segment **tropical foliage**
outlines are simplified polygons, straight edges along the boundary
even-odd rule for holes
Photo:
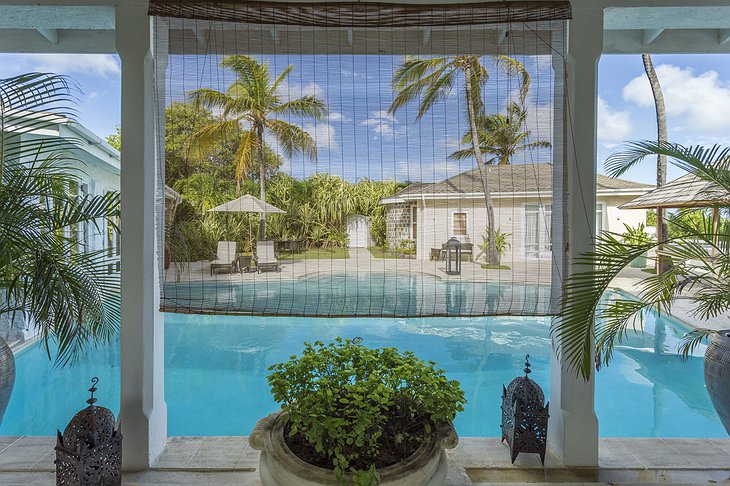
[[[269,214],[266,232],[267,238],[286,240],[302,240],[309,248],[331,248],[347,246],[346,220],[348,216],[358,214],[370,216],[371,228],[371,238],[378,244],[385,244],[385,207],[379,203],[381,199],[392,196],[405,185],[392,181],[372,181],[365,178],[354,184],[334,175],[317,174],[301,180],[278,171],[267,180],[269,203],[284,210],[286,214]],[[216,242],[222,239],[237,241],[241,248],[251,248],[257,237],[254,221],[255,214],[213,214],[206,211],[235,197],[235,189],[231,179],[224,179],[217,174],[200,173],[175,183],[175,187],[183,196],[184,200],[178,211],[172,230],[177,241],[185,240],[189,252],[188,259],[193,261],[210,258],[215,249]],[[242,186],[242,193],[253,194],[258,193],[258,184],[248,179]]]
[[[610,363],[616,343],[620,343],[631,329],[642,329],[645,312],[652,311],[661,314],[669,312],[674,301],[681,297],[688,298],[694,305],[694,316],[700,321],[718,316],[730,309],[730,224],[721,224],[716,236],[707,220],[699,226],[687,224],[679,217],[673,222],[681,230],[681,235],[669,237],[660,248],[656,241],[638,241],[607,232],[598,236],[595,250],[580,257],[573,262],[573,271],[565,283],[561,317],[554,321],[551,332],[555,340],[560,358],[584,378],[589,378],[594,364],[593,352],[597,353],[596,363]],[[676,143],[632,142],[611,156],[606,164],[608,172],[615,176],[622,173],[647,157],[659,154],[667,156],[673,165],[730,192],[730,148],[714,147],[685,147]],[[651,249],[657,249],[657,258],[667,259],[671,263],[666,271],[643,279],[638,285],[638,297],[634,299],[616,297],[604,300],[603,294],[617,274],[635,259]],[[699,329],[687,334],[682,350],[684,354],[690,353],[698,343],[714,331]]]
[[[294,68],[291,64],[272,80],[269,65],[246,55],[233,55],[223,59],[221,66],[234,72],[237,78],[224,93],[208,88],[195,89],[190,96],[196,109],[202,107],[221,111],[220,119],[211,121],[193,133],[191,141],[187,146],[187,156],[199,159],[211,153],[223,141],[236,139],[237,143],[234,156],[236,189],[239,195],[242,180],[251,172],[258,170],[260,199],[266,202],[266,153],[268,149],[264,139],[266,134],[273,137],[288,157],[298,152],[307,157],[316,158],[317,150],[314,138],[301,128],[280,118],[291,115],[301,117],[322,118],[327,112],[326,104],[315,96],[307,95],[297,99],[285,100],[280,92],[280,88]],[[262,213],[259,224],[259,234],[264,235],[266,221]]]
[[[79,158],[75,141],[49,136],[40,137],[27,134],[67,119],[74,106],[73,87],[67,78],[48,74],[33,73],[0,80],[0,242],[0,313],[24,318],[36,326],[45,345],[48,355],[62,365],[74,361],[86,346],[109,342],[119,327],[119,273],[108,273],[106,255],[101,251],[88,251],[78,239],[80,229],[86,226],[100,229],[103,221],[118,231],[116,224],[119,213],[119,194],[113,191],[102,196],[87,195],[81,197],[69,189],[80,186],[83,163]]]
[[[489,172],[486,168],[487,161],[483,157],[482,146],[477,142],[482,140],[479,135],[480,126],[478,122],[479,117],[484,117],[484,102],[482,96],[482,91],[489,78],[489,73],[478,55],[458,55],[449,57],[421,58],[406,57],[393,76],[392,85],[396,95],[387,112],[393,113],[407,105],[410,101],[418,100],[419,106],[417,119],[421,118],[438,102],[448,95],[462,76],[464,81],[464,96],[472,150],[480,175],[487,211],[489,242],[487,258],[489,264],[498,264],[499,258],[496,246],[494,209],[489,184]],[[530,75],[519,61],[506,56],[491,56],[495,66],[509,75],[520,77],[519,105],[523,105],[530,85]]]
[[[511,245],[510,240],[512,234],[508,232],[502,232],[498,227],[494,233],[496,241],[495,243],[496,249],[500,258],[508,251],[511,249]],[[488,229],[485,229],[485,233],[483,237],[483,241],[479,248],[486,253],[489,247],[489,233]]]
[[[517,153],[535,148],[550,148],[552,143],[542,140],[530,141],[531,131],[526,129],[527,110],[524,106],[516,102],[511,102],[508,107],[506,114],[479,114],[476,119],[477,129],[479,140],[479,148],[482,154],[490,154],[494,155],[485,163],[504,165],[510,163],[513,156]],[[460,160],[474,157],[474,152],[471,132],[467,132],[463,138],[462,143],[473,147],[454,152],[449,158]]]

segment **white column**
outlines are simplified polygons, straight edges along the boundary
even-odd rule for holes
[[[580,7],[573,3],[573,18],[569,23],[567,95],[566,151],[567,159],[567,243],[566,248],[569,261],[584,252],[592,249],[595,224],[597,111],[597,69],[603,45],[603,9],[592,7]],[[598,466],[598,422],[594,411],[595,385],[593,378],[587,382],[577,376],[575,371],[560,364],[553,352],[551,363],[551,376],[549,444],[567,466]]]
[[[121,417],[123,425],[123,466],[125,470],[140,470],[150,467],[165,447],[167,437],[164,380],[163,318],[159,310],[159,285],[155,223],[155,196],[157,174],[154,161],[154,123],[153,71],[151,48],[151,22],[146,12],[146,2],[131,1],[118,4],[116,8],[116,45],[122,63],[121,130],[121,205],[122,255],[121,362]]]

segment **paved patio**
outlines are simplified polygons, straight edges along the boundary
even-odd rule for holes
[[[280,259],[281,272],[245,273],[233,273],[221,272],[210,276],[210,261],[190,262],[180,273],[173,262],[165,276],[165,283],[196,281],[236,281],[247,282],[260,280],[285,280],[305,278],[321,274],[329,275],[334,274],[362,272],[377,272],[422,274],[452,281],[485,282],[508,282],[534,284],[550,284],[552,260],[548,259],[520,260],[505,260],[501,263],[511,268],[502,270],[494,269],[483,269],[480,262],[463,261],[461,275],[446,275],[446,262],[400,258],[396,259],[375,258],[366,248],[350,248],[349,258],[337,259],[326,258],[302,260],[289,259],[285,256]]]
[[[687,484],[730,483],[730,439],[601,439],[600,444],[600,467],[596,469],[569,469],[562,466],[550,450],[543,468],[536,455],[522,454],[510,465],[508,448],[496,438],[462,438],[458,447],[449,453],[450,463],[447,486],[466,486],[510,483],[515,484],[654,484],[658,483]],[[153,469],[145,472],[125,474],[124,484],[157,485],[236,485],[257,486],[261,484],[256,471],[258,464],[258,452],[250,448],[246,437],[169,437],[167,448]],[[0,437],[0,485],[54,484],[54,437]]]

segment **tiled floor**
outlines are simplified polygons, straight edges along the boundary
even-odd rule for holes
[[[519,455],[514,465],[510,464],[508,449],[495,438],[464,438],[455,450],[449,452],[450,467],[447,482],[448,486],[462,486],[496,484],[652,484],[661,483],[684,484],[730,484],[730,439],[705,440],[693,439],[602,439],[600,446],[600,469],[565,469],[553,453],[548,454],[544,468],[536,455]],[[141,473],[125,474],[124,485],[187,485],[260,486],[256,469],[258,462],[258,452],[250,448],[245,437],[171,437],[166,450],[160,458],[155,469]],[[54,437],[0,437],[0,485],[28,484],[39,485],[54,485]]]

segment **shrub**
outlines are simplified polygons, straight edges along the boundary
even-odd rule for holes
[[[275,400],[282,404],[282,409],[289,417],[289,438],[299,437],[311,447],[321,459],[324,466],[330,465],[341,484],[345,482],[345,473],[351,472],[357,485],[377,485],[378,475],[376,469],[381,452],[401,452],[396,457],[401,458],[417,448],[425,434],[431,433],[432,425],[452,421],[466,402],[458,381],[449,381],[433,362],[425,363],[410,352],[400,352],[395,348],[369,348],[351,340],[338,339],[326,345],[322,342],[306,343],[301,356],[291,356],[288,362],[272,365],[268,379]]]

